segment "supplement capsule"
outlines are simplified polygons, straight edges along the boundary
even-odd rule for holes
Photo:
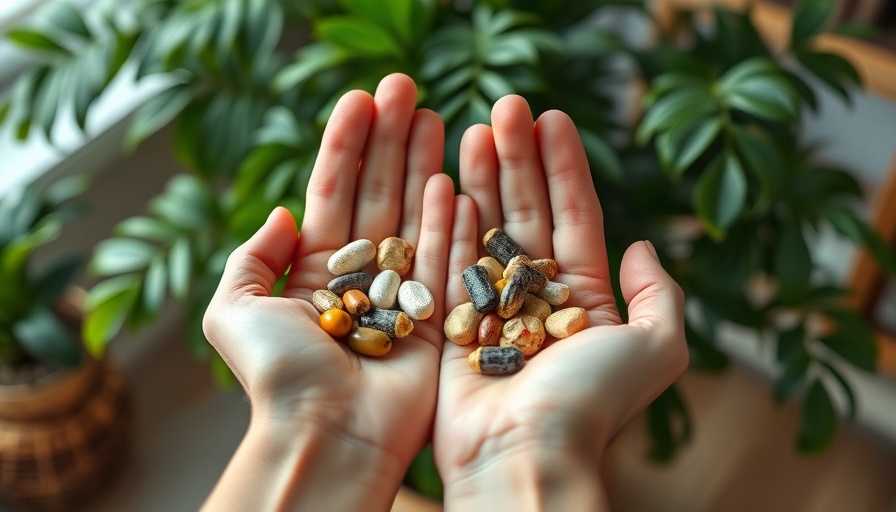
[[[401,338],[407,336],[413,329],[413,322],[407,314],[402,311],[373,308],[359,318],[359,326],[376,329],[385,333],[391,338]]]
[[[558,271],[558,265],[556,261],[552,259],[543,259],[532,260],[532,266],[548,279],[553,279],[556,275]]]
[[[472,265],[463,271],[462,275],[462,279],[470,297],[474,307],[479,313],[487,313],[494,310],[498,306],[499,300],[496,290],[492,285],[489,278],[488,272],[484,267],[477,265]]]
[[[400,285],[398,293],[398,302],[402,310],[411,318],[415,320],[424,320],[430,317],[434,311],[434,299],[431,293],[426,286],[419,282],[415,281],[406,281]]]
[[[516,315],[520,309],[527,295],[530,284],[530,274],[526,272],[516,272],[511,276],[503,290],[500,297],[497,309],[497,314],[501,317],[507,319]]]
[[[353,325],[353,321],[350,315],[345,311],[338,309],[332,309],[324,312],[319,319],[319,325],[323,330],[335,338],[341,338],[350,332]]]
[[[368,297],[361,290],[349,290],[343,295],[342,300],[346,311],[352,315],[357,316],[363,315],[365,313],[371,308],[371,303]]]
[[[377,256],[377,248],[370,240],[362,239],[350,243],[338,250],[329,258],[327,266],[328,270],[333,274],[337,276],[360,271]]]
[[[468,302],[455,307],[448,315],[445,320],[443,327],[444,332],[448,340],[458,345],[466,345],[476,340],[478,333],[478,326],[484,315],[475,310],[472,303]]]
[[[396,303],[398,292],[401,282],[401,277],[395,270],[387,269],[378,274],[372,281],[369,290],[368,296],[370,299],[372,306],[384,309],[393,309]]]
[[[549,280],[541,291],[537,293],[538,296],[553,306],[557,306],[562,304],[568,300],[570,291],[568,286],[562,283]]]
[[[520,315],[526,315],[538,318],[540,321],[545,322],[552,313],[551,305],[544,300],[532,294],[528,294],[525,298],[523,304],[518,313]]]
[[[393,270],[401,276],[404,276],[410,269],[414,253],[414,249],[409,243],[402,239],[397,237],[390,237],[383,240],[379,245],[376,251],[377,266],[381,271],[388,270]]]
[[[494,313],[490,313],[483,318],[479,324],[478,333],[478,342],[480,346],[498,346],[502,332],[504,320]]]
[[[487,346],[478,348],[468,356],[468,362],[470,366],[474,371],[487,375],[505,375],[515,373],[521,369],[524,364],[524,358],[522,352],[514,347],[497,347]]]
[[[545,330],[552,336],[559,339],[566,338],[584,329],[588,323],[588,317],[586,312],[583,308],[577,307],[572,307],[559,310],[550,315],[545,322]]]
[[[515,347],[521,351],[524,356],[531,356],[538,352],[545,338],[545,330],[541,321],[534,317],[523,315],[512,318],[504,324],[499,344],[502,347],[510,346]]]
[[[386,333],[372,328],[359,327],[352,331],[347,340],[348,346],[354,351],[360,354],[368,356],[377,357],[382,356],[388,353],[392,347],[392,341]]]
[[[334,293],[328,290],[317,290],[312,295],[312,303],[320,314],[331,309],[343,309],[344,306],[341,298]]]
[[[362,272],[355,272],[337,277],[330,281],[327,286],[328,290],[339,296],[343,295],[350,290],[359,290],[367,294],[373,278],[369,274]]]
[[[483,243],[488,253],[503,265],[506,266],[513,257],[525,254],[522,248],[502,230],[498,228],[492,228],[483,236]]]
[[[503,278],[504,266],[494,258],[489,255],[478,260],[477,265],[481,266],[487,270],[490,282],[493,284]]]

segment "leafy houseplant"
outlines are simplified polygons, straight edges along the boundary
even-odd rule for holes
[[[114,236],[97,246],[91,268],[106,279],[90,291],[90,313],[83,329],[89,349],[97,353],[126,324],[135,328],[155,317],[168,294],[188,304],[191,347],[198,356],[211,359],[215,374],[226,381],[230,374],[201,336],[200,317],[221,275],[226,254],[252,233],[274,206],[282,203],[301,218],[304,191],[326,118],[339,95],[352,87],[370,90],[388,72],[407,72],[420,86],[419,104],[441,113],[447,125],[446,173],[456,176],[458,144],[465,127],[489,119],[490,103],[508,93],[524,94],[536,114],[553,107],[569,112],[579,128],[603,205],[612,265],[618,265],[624,247],[634,240],[651,239],[693,305],[687,328],[694,366],[720,370],[727,360],[715,347],[716,327],[723,322],[744,325],[775,345],[781,371],[774,390],[778,401],[804,397],[799,449],[818,452],[831,441],[837,423],[828,387],[840,386],[854,410],[851,387],[838,368],[843,362],[864,370],[874,370],[875,346],[866,322],[841,302],[847,291],[825,280],[809,249],[812,238],[828,227],[873,251],[883,268],[895,268],[884,243],[850,206],[861,194],[850,174],[821,164],[799,138],[799,116],[818,107],[810,77],[846,98],[860,77],[843,57],[813,50],[812,42],[833,12],[833,0],[804,0],[796,7],[789,48],[783,53],[771,50],[760,38],[747,13],[716,8],[709,19],[692,12],[678,12],[670,24],[659,24],[642,2],[609,0],[436,2],[432,0],[310,0],[144,0],[87,24],[76,9],[61,3],[36,26],[9,32],[8,38],[43,59],[15,87],[0,112],[24,139],[35,126],[49,135],[59,112],[84,125],[93,103],[116,74],[134,72],[136,78],[166,72],[171,84],[136,113],[126,137],[129,147],[173,122],[173,151],[189,172],[174,178],[163,193],[149,203],[148,214],[121,222]],[[649,408],[654,457],[670,458],[689,430],[672,429],[688,412],[674,386]],[[603,21],[622,12],[653,25],[657,38],[646,44],[628,41]],[[632,119],[612,113],[620,88],[632,89],[632,78],[646,87],[639,115]],[[760,301],[747,293],[758,278],[773,285]],[[675,219],[689,219],[696,229],[681,231],[670,227]]]

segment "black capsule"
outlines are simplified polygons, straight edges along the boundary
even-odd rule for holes
[[[498,347],[492,346],[487,346],[476,349],[468,358],[468,362],[473,369],[480,373],[488,375],[505,375],[515,373],[521,369],[524,364],[524,357],[522,352],[515,347],[509,346]]]
[[[476,311],[482,313],[487,313],[495,310],[498,305],[499,299],[496,290],[490,281],[487,269],[479,265],[472,265],[463,271],[462,275],[462,279]]]
[[[371,284],[373,280],[372,276],[364,272],[356,272],[343,275],[335,278],[328,283],[327,288],[340,297],[350,290],[360,290],[366,294],[368,293]]]
[[[523,272],[517,271],[508,279],[500,297],[497,309],[497,314],[504,319],[508,319],[516,315],[522,306],[527,295],[531,284],[531,274],[528,272]],[[532,272],[537,273],[537,271]]]
[[[525,254],[522,248],[502,230],[498,228],[493,228],[487,232],[483,238],[483,243],[488,253],[506,267],[513,257]]]
[[[401,338],[408,335],[413,329],[413,322],[407,314],[401,311],[376,308],[372,308],[363,315],[359,317],[359,326],[378,330],[384,332],[391,338]]]

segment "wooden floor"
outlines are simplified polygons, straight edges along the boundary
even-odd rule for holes
[[[643,420],[636,420],[615,439],[605,462],[604,475],[612,510],[619,512],[661,511],[666,512],[754,511],[861,512],[896,511],[896,446],[872,438],[853,427],[842,427],[832,447],[820,456],[800,456],[793,448],[800,410],[792,404],[778,408],[772,403],[768,381],[735,367],[722,375],[687,374],[679,383],[694,416],[693,440],[671,465],[660,466],[645,459],[647,445]]]

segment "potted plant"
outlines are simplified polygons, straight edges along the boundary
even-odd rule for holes
[[[883,268],[893,270],[893,256],[851,205],[861,194],[850,173],[819,163],[814,150],[800,139],[799,115],[818,106],[808,76],[845,97],[860,79],[844,58],[815,50],[811,43],[827,26],[834,4],[823,0],[802,0],[795,9],[789,49],[772,50],[759,36],[748,12],[716,7],[708,18],[684,10],[660,25],[644,3],[605,0],[436,2],[431,0],[195,1],[183,2],[148,1],[134,4],[125,24],[120,12],[102,17],[102,25],[88,28],[77,10],[62,4],[38,26],[9,33],[10,39],[45,59],[18,82],[3,112],[24,139],[32,128],[51,131],[57,111],[65,111],[83,125],[91,106],[128,57],[134,61],[137,78],[165,72],[170,84],[135,114],[126,137],[130,147],[165,125],[173,124],[172,150],[189,172],[174,178],[143,215],[121,222],[113,236],[96,247],[93,269],[106,279],[90,292],[92,306],[84,330],[87,343],[97,354],[125,323],[136,327],[156,316],[167,294],[187,304],[191,350],[210,361],[216,377],[232,382],[228,370],[203,339],[199,321],[221,274],[227,254],[257,228],[274,205],[283,204],[301,218],[305,187],[327,115],[340,94],[353,87],[371,90],[383,75],[397,71],[409,74],[420,85],[419,105],[439,111],[447,125],[445,172],[456,176],[458,144],[465,127],[488,120],[491,101],[511,92],[525,95],[536,115],[550,107],[568,111],[579,128],[603,205],[611,263],[618,264],[623,248],[636,239],[652,239],[666,265],[686,290],[697,314],[688,318],[688,340],[696,368],[722,369],[728,358],[715,348],[716,327],[722,323],[741,324],[776,344],[780,373],[774,388],[777,400],[803,399],[803,420],[797,446],[808,453],[822,449],[832,440],[837,421],[827,388],[837,386],[853,395],[837,364],[873,371],[875,345],[865,321],[841,302],[847,291],[821,278],[808,246],[821,226],[829,226],[852,242],[870,247]],[[668,459],[690,431],[671,427],[687,419],[686,405],[673,386],[651,406],[648,414],[655,458]],[[651,25],[652,41],[630,41],[618,28],[633,20]],[[439,493],[431,464],[420,462],[408,478]],[[73,102],[60,101],[53,93],[62,76],[75,77]],[[615,106],[632,94],[639,99],[635,115],[621,115]],[[749,289],[757,279],[773,284],[761,300],[750,300]]]
[[[80,323],[83,317],[83,291],[79,294],[70,287],[82,264],[78,256],[56,257],[42,265],[34,264],[34,252],[55,238],[64,224],[78,209],[68,199],[81,188],[73,181],[60,181],[43,194],[32,186],[0,197],[0,462],[0,497],[27,508],[54,510],[70,509],[84,501],[99,487],[124,448],[126,427],[125,392],[122,376],[105,362],[85,356],[80,339]]]

